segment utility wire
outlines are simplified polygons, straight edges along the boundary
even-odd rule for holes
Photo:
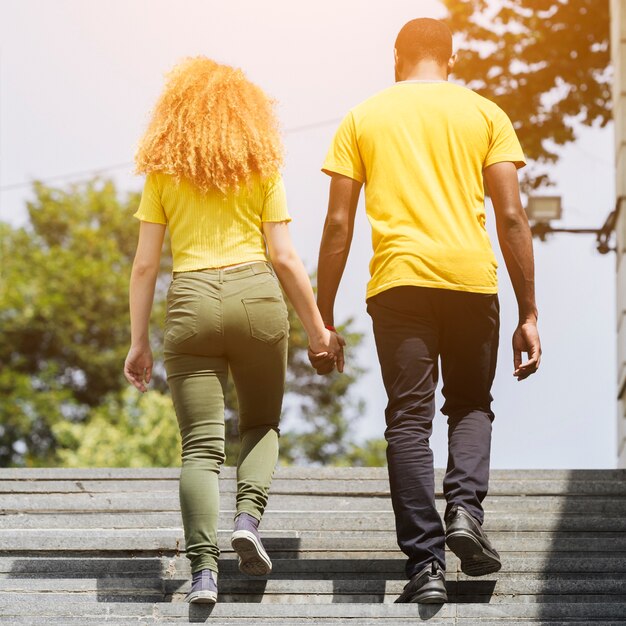
[[[106,172],[128,168],[134,164],[131,162],[127,162],[114,165],[106,166],[102,168],[95,168],[90,170],[78,171],[54,176],[48,177],[44,180],[34,179],[43,184],[47,184],[53,182],[70,178],[72,179],[97,175]],[[26,182],[22,182],[5,185],[0,187],[0,191],[6,191],[31,186],[33,181]]]
[[[88,178],[108,172],[130,168],[134,165],[133,161],[105,166],[100,168],[93,168],[89,170],[77,171],[59,175],[48,177],[44,180],[34,179],[44,184],[69,179],[79,182]],[[342,118],[335,118],[321,121],[289,128],[284,130],[282,134],[287,135],[323,127],[340,122]],[[8,191],[32,186],[32,181],[24,181],[0,186],[0,192]]]

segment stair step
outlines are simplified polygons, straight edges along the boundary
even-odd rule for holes
[[[0,551],[52,551],[81,550],[116,551],[121,550],[144,551],[184,551],[184,537],[182,529],[105,529],[98,530],[69,528],[70,529],[0,530]],[[379,554],[397,552],[396,536],[390,532],[275,531],[263,534],[263,542],[270,555],[279,558],[292,552],[324,552],[342,555],[347,552],[371,552]],[[524,532],[490,532],[488,536],[499,552],[504,553],[513,551],[556,552],[626,552],[626,535],[622,533]],[[230,543],[231,530],[218,531],[218,544],[222,552],[226,553],[232,550]]]
[[[589,626],[589,624],[597,624],[603,626],[624,626],[625,621],[621,619],[589,618],[563,620],[538,617],[534,618],[526,617],[521,621],[508,618],[495,619],[452,617],[429,617],[430,613],[427,617],[375,617],[370,619],[359,617],[357,622],[353,617],[340,617],[320,619],[307,617],[299,618],[256,618],[253,623],[262,626],[272,626],[276,625],[292,626],[386,626],[407,625],[415,626],[416,620],[427,621],[429,626],[501,626],[525,626],[529,624],[536,626]],[[64,617],[46,617],[46,626],[80,626],[100,624],[107,626],[128,626],[128,619],[118,620],[108,615],[104,618]],[[172,626],[176,624],[195,622],[212,622],[212,616],[194,612],[187,619],[171,620],[163,620],[162,618],[142,617],[140,624],[157,624],[161,626]],[[12,617],[6,620],[0,617],[0,624],[9,623],[15,626],[33,626],[35,622],[32,617]],[[221,617],[219,626],[250,626],[250,619],[228,618]],[[139,618],[134,618],[132,624]]]
[[[155,496],[167,493],[177,495],[178,485],[178,477],[165,480],[88,480],[66,479],[62,480],[6,479],[0,473],[0,494],[20,493],[25,494],[96,494],[137,493]],[[515,495],[523,492],[526,496],[543,495],[558,495],[566,491],[580,495],[600,496],[605,495],[626,495],[626,483],[618,480],[563,480],[553,479],[505,480],[491,479],[489,489],[490,495]],[[306,494],[311,495],[348,495],[389,496],[389,484],[386,476],[381,479],[309,479],[275,478],[272,483],[271,492],[275,495]],[[236,493],[236,479],[222,477],[220,481],[220,491],[225,494]],[[436,495],[441,496],[442,492],[438,490]]]
[[[0,480],[115,480],[127,482],[149,480],[177,480],[180,473],[180,468],[158,468],[4,468],[0,470]],[[616,482],[626,480],[626,469],[579,469],[551,470],[540,469],[510,470],[495,469],[490,472],[490,481],[509,481],[514,482],[540,480]],[[388,475],[386,467],[332,467],[278,466],[274,476],[274,481],[281,479],[306,480],[340,479],[349,480],[386,480]],[[234,479],[236,475],[236,468],[232,466],[223,466],[221,470],[221,478]],[[435,468],[436,481],[441,482],[445,474],[444,468]]]
[[[0,517],[9,513],[82,512],[100,511],[131,512],[164,511],[179,512],[180,507],[177,494],[173,491],[156,495],[152,493],[129,493],[15,494],[4,495],[0,501]],[[626,516],[626,498],[610,496],[584,496],[573,498],[567,495],[529,496],[523,495],[497,496],[491,495],[485,500],[484,507],[487,518],[494,512],[526,515],[542,513],[559,514],[581,514]],[[309,512],[314,511],[319,514],[330,512],[378,511],[392,512],[389,496],[338,496],[284,495],[271,493],[269,503],[269,511]],[[234,494],[223,494],[221,511],[235,511]],[[439,508],[442,512],[445,504],[440,499]]]
[[[183,602],[103,602],[74,597],[70,594],[47,593],[43,594],[12,594],[10,600],[0,599],[0,613],[5,619],[31,616],[46,620],[50,617],[82,617],[87,623],[94,618],[113,618],[119,620],[153,620],[159,623],[168,622],[201,621],[203,617],[223,623],[227,620],[273,620],[280,623],[293,624],[299,619],[307,619],[314,624],[335,618],[352,619],[389,620],[389,623],[399,623],[403,620],[429,619],[429,623],[436,623],[432,618],[452,620],[444,623],[456,624],[459,618],[469,620],[501,619],[552,619],[605,620],[610,619],[623,620],[626,613],[626,602],[597,602],[501,603],[450,603],[443,605],[430,605],[370,603],[271,604],[255,603],[219,602],[212,607],[190,606]]]
[[[181,512],[151,512],[123,513],[105,512],[40,513],[34,514],[14,513],[0,516],[0,529],[66,529],[70,527],[84,529],[137,529],[182,528]],[[300,530],[349,531],[358,530],[394,532],[394,517],[391,511],[374,512],[364,511],[331,511],[318,515],[297,512],[268,510],[263,518],[262,531],[270,533],[281,530]],[[501,531],[528,532],[532,531],[611,532],[626,532],[626,516],[597,515],[586,512],[565,515],[536,513],[522,516],[507,512],[491,512],[485,520],[485,528],[488,532]],[[226,529],[233,526],[234,511],[221,510],[218,523],[220,528]]]
[[[191,575],[188,560],[183,556],[174,557],[156,556],[152,558],[140,557],[104,557],[99,553],[92,557],[86,553],[74,554],[68,553],[62,556],[26,556],[0,557],[0,575],[22,577],[28,575],[36,575],[47,578],[129,576],[167,578],[175,577],[189,579]],[[552,576],[562,574],[598,576],[614,575],[623,579],[626,572],[626,554],[585,555],[561,553],[557,556],[532,553],[511,553],[505,557],[503,571],[493,578],[505,575],[524,574],[530,581],[533,577]],[[371,557],[367,559],[341,558],[309,558],[273,559],[272,578],[322,578],[356,576],[367,578],[404,579],[404,556],[398,552],[389,558]],[[220,576],[239,576],[236,557],[231,553],[220,558]],[[456,556],[447,553],[447,575],[458,574],[463,579]]]
[[[504,574],[477,580],[449,573],[447,577],[447,588],[452,602],[480,602],[479,598],[486,598],[493,602],[508,602],[514,596],[516,601],[535,602],[559,601],[566,602],[580,601],[583,595],[588,602],[620,601],[626,603],[626,591],[623,578],[618,575],[598,575],[592,579],[581,576],[537,577],[531,578],[521,575]],[[402,579],[373,579],[366,577],[319,579],[302,578],[292,579],[274,577],[257,579],[221,575],[219,579],[220,601],[295,602],[294,596],[298,596],[300,602],[392,602],[402,591],[406,581]],[[0,577],[0,593],[40,594],[43,584],[47,592],[73,594],[110,601],[141,601],[141,597],[151,597],[151,601],[182,601],[191,586],[188,577],[176,577],[172,579],[131,577],[127,576],[114,577],[46,578],[36,577]]]

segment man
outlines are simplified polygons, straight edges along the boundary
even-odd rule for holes
[[[519,306],[519,323],[513,335],[514,375],[521,381],[537,370],[541,355],[534,290],[534,268],[531,234],[520,200],[517,171],[526,161],[509,119],[499,107],[468,89],[446,82],[456,60],[452,53],[452,36],[446,24],[432,19],[416,19],[402,27],[395,44],[396,84],[352,108],[339,127],[322,168],[331,178],[329,205],[320,250],[318,273],[318,305],[327,326],[333,328],[333,305],[351,243],[354,219],[361,187],[365,183],[365,207],[372,229],[373,252],[366,298],[388,399],[385,434],[391,493],[399,545],[408,558],[406,571],[409,581],[397,602],[445,603],[445,543],[460,558],[462,571],[473,577],[499,571],[500,558],[482,530],[483,514],[482,502],[487,494],[492,420],[490,388],[495,374],[499,329],[496,263],[485,227],[484,182],[489,189],[496,216],[498,237]],[[449,455],[444,483],[446,531],[435,507],[433,460],[429,445],[440,359],[445,402],[441,410],[448,417]],[[319,373],[328,373],[334,366],[326,356],[309,354]]]

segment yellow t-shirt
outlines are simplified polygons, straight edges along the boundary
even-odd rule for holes
[[[525,164],[524,155],[509,118],[497,105],[464,87],[443,81],[428,82],[407,81],[400,82],[370,98],[351,110],[339,126],[323,166],[324,172],[342,174],[365,184],[365,207],[372,229],[373,256],[370,263],[371,278],[367,290],[367,298],[395,286],[412,285],[481,293],[497,293],[497,264],[485,226],[483,169],[497,162],[510,161],[521,167]]]
[[[152,173],[147,176],[139,208],[134,216],[143,221],[168,225],[170,233],[173,261],[173,271],[179,272],[221,267],[242,263],[267,260],[266,246],[262,231],[262,222],[290,221],[282,177],[278,174],[263,182],[258,176],[236,191],[224,195],[216,190],[203,195],[190,181],[182,180],[178,185],[171,176],[161,173]]]

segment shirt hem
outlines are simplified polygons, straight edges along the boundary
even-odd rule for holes
[[[263,255],[254,255],[256,256],[237,259],[233,259],[222,261],[218,263],[214,262],[200,262],[196,264],[190,265],[179,266],[174,263],[172,271],[175,273],[197,271],[207,269],[217,269],[235,265],[256,262],[258,261],[263,262],[269,262],[268,258]]]
[[[527,164],[524,158],[519,158],[519,153],[518,155],[508,154],[504,154],[492,158],[485,162],[483,169],[488,167],[497,163],[506,162],[513,162],[518,170],[526,166]]]
[[[135,214],[132,216],[140,221],[157,224],[166,225],[167,225],[167,221],[159,221],[159,220],[135,213]]]
[[[364,178],[357,176],[353,169],[334,165],[325,163],[320,170],[327,175],[331,175],[334,173],[346,176],[360,183],[364,183]]]
[[[291,222],[293,218],[289,217],[277,217],[275,218],[263,219],[262,218],[261,223],[274,223],[287,222]]]
[[[368,287],[366,293],[366,300],[382,292],[394,287],[407,286],[413,286],[442,289],[472,293],[486,294],[491,295],[498,293],[498,284],[489,286],[463,285],[454,283],[438,282],[434,282],[416,279],[397,279],[397,280],[386,283],[377,287]]]

